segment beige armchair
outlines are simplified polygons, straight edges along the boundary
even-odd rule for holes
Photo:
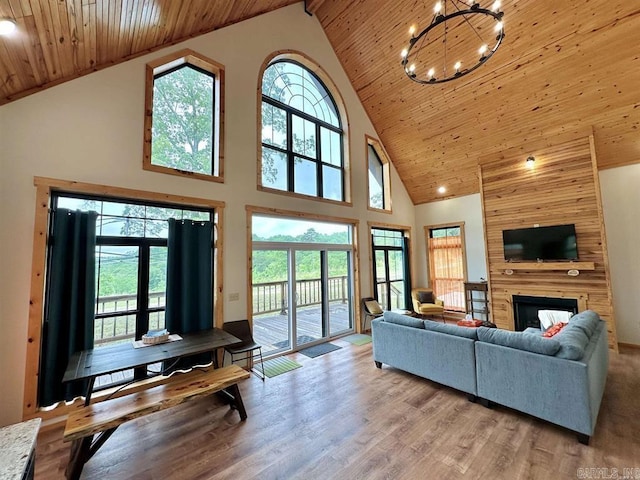
[[[444,303],[442,300],[435,298],[432,289],[426,288],[414,288],[411,292],[413,307],[415,312],[422,317],[434,315],[438,315],[442,316],[443,321],[446,321],[444,315]]]

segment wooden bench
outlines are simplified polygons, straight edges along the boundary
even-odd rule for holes
[[[219,392],[232,407],[238,410],[241,420],[245,420],[247,416],[238,387],[237,382],[250,376],[249,372],[236,365],[204,371],[195,370],[185,374],[175,374],[167,379],[166,383],[141,391],[82,407],[69,415],[64,432],[64,441],[72,441],[70,460],[65,473],[68,479],[75,480],[79,478],[84,465],[97,451],[120,425],[130,420],[178,405],[192,399],[217,392]],[[94,441],[92,437],[99,434]]]

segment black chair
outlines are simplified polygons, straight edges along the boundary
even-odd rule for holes
[[[235,355],[244,354],[244,360],[246,360],[251,369],[250,371],[263,380],[265,379],[264,368],[261,349],[261,345],[257,344],[253,339],[250,325],[248,320],[238,320],[240,321],[225,322],[223,325],[223,330],[240,339],[242,341],[224,348],[230,354],[232,363],[235,363]],[[262,377],[258,372],[253,369],[253,360],[255,356],[254,351],[258,350],[262,372]],[[224,359],[223,364],[224,367]]]
[[[361,332],[365,332],[366,323],[368,319],[372,320],[380,317],[383,315],[383,311],[381,307],[375,298],[371,297],[364,297],[361,302],[364,314],[365,314],[362,321]]]

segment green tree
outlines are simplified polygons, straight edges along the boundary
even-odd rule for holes
[[[214,80],[213,76],[201,72],[187,65],[177,70],[154,79],[153,125],[152,132],[152,164],[198,173],[213,174],[213,120]]]

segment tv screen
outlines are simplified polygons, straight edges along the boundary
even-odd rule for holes
[[[504,258],[509,261],[578,260],[578,255],[575,228],[574,224],[507,230],[503,230]]]

